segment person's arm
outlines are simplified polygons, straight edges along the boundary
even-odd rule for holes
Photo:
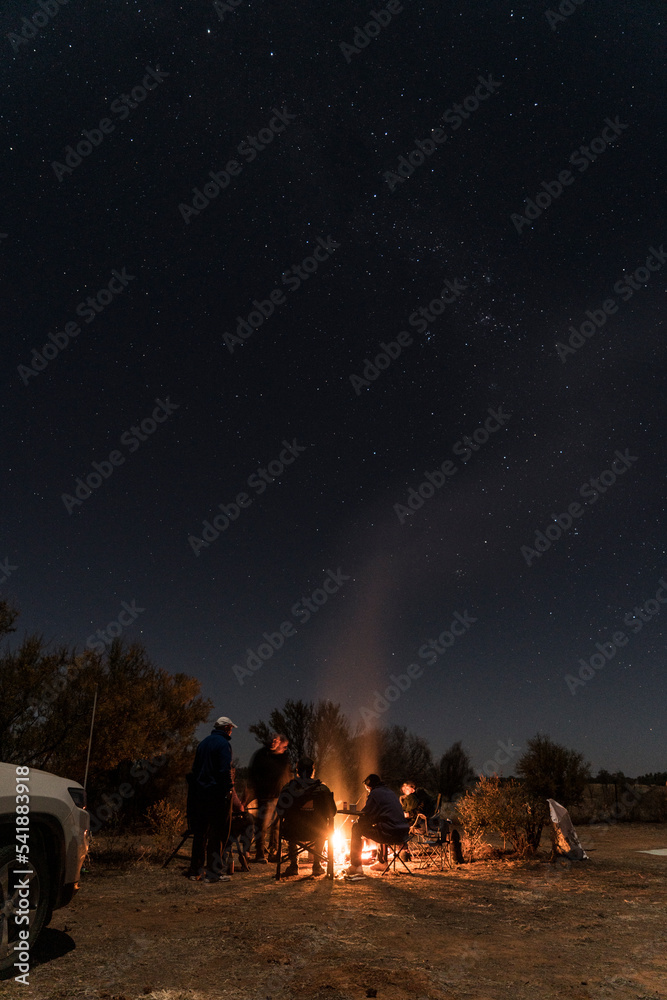
[[[380,815],[380,805],[376,800],[374,788],[369,794],[366,803],[361,811],[374,823]]]
[[[232,756],[231,751],[231,746],[227,740],[223,740],[216,755],[216,781],[224,795],[231,795],[233,790],[233,785],[231,775]]]

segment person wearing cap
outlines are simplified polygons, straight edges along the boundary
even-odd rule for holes
[[[222,856],[230,834],[232,797],[232,755],[230,741],[233,728],[238,728],[227,716],[216,719],[212,732],[199,745],[196,751],[192,771],[188,776],[188,825],[193,834],[192,854],[188,875],[190,879],[208,884],[229,880],[229,875],[222,875]]]
[[[410,825],[409,820],[405,817],[400,800],[382,781],[379,775],[372,773],[363,782],[369,794],[358,820],[351,827],[350,865],[346,871],[346,877],[353,880],[363,878],[364,874],[361,859],[362,839],[372,840],[381,845],[392,845],[401,843],[407,839]],[[374,867],[384,869],[384,864],[378,861]]]

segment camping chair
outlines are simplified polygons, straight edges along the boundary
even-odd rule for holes
[[[290,858],[288,854],[283,855],[283,840],[296,844],[297,857],[307,851],[326,865],[327,878],[334,879],[334,864],[332,839],[333,831],[333,816],[327,817],[317,814],[312,799],[303,804],[299,810],[280,817],[277,857],[276,880],[281,880],[281,865]],[[321,854],[315,850],[315,841],[325,840],[327,854]]]
[[[384,876],[390,869],[397,875],[396,864],[399,860],[409,875],[413,874],[406,862],[401,856],[401,852],[409,849],[409,831],[402,842],[394,844],[386,844],[387,852],[387,863],[385,868],[380,875]]]
[[[417,868],[421,870],[436,866],[443,870],[446,866],[453,867],[452,852],[452,822],[446,819],[444,827],[431,836],[420,834],[413,835],[409,842],[408,848],[412,856],[417,863]]]
[[[418,824],[423,820],[424,827],[423,833],[428,836],[430,834],[435,835],[439,835],[440,829],[440,811],[442,798],[442,794],[438,793],[435,809],[432,815],[428,817],[423,814],[418,813],[411,827],[411,833],[421,834],[423,832],[418,829]]]
[[[182,834],[182,838],[178,845],[166,860],[161,867],[166,868],[173,859],[178,856],[182,858],[185,856],[178,854],[185,843],[192,835],[192,831],[188,828]]]

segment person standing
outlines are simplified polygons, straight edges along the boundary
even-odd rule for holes
[[[230,742],[233,728],[238,728],[228,717],[223,716],[216,720],[211,734],[200,743],[196,752],[192,771],[188,776],[188,824],[193,834],[192,854],[188,875],[191,880],[209,884],[229,880],[229,876],[222,874],[222,856],[230,834],[232,797],[232,755]]]
[[[266,864],[277,860],[278,830],[278,818],[276,812],[276,804],[282,788],[291,779],[291,771],[287,748],[289,744],[288,738],[280,734],[273,734],[269,743],[256,751],[251,759],[249,767],[249,783],[252,790],[250,794],[257,800],[257,808],[255,843],[255,857],[251,860],[256,863]],[[266,845],[267,837],[269,854],[268,861],[266,855]]]

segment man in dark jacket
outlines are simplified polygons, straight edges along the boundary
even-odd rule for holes
[[[248,777],[252,795],[257,801],[257,811],[255,845],[255,862],[264,864],[268,863],[265,852],[267,835],[269,839],[269,861],[276,861],[278,837],[278,819],[276,813],[276,804],[282,788],[292,775],[288,756],[286,752],[289,742],[285,736],[274,734],[269,744],[257,750],[250,761]]]
[[[212,731],[198,746],[192,770],[188,777],[188,825],[193,834],[193,842],[189,876],[191,880],[211,884],[221,880],[228,881],[228,875],[222,875],[222,856],[230,833],[232,794],[231,764],[232,760],[230,741],[233,728],[237,728],[228,717],[219,717]],[[203,871],[204,857],[207,865]]]
[[[277,816],[283,820],[283,835],[288,842],[288,855],[290,863],[284,874],[288,877],[298,875],[298,842],[312,844],[315,856],[312,868],[312,875],[322,875],[324,870],[320,858],[323,852],[324,842],[328,834],[333,828],[332,821],[337,811],[333,793],[323,782],[313,777],[314,763],[311,758],[301,757],[297,764],[296,770],[297,776],[283,787],[277,802]]]
[[[404,813],[399,798],[385,785],[377,774],[371,774],[363,781],[369,794],[359,819],[352,825],[350,857],[350,867],[345,871],[348,878],[361,878],[364,874],[361,860],[362,840],[367,839],[383,845],[402,843],[407,840],[410,824]]]

